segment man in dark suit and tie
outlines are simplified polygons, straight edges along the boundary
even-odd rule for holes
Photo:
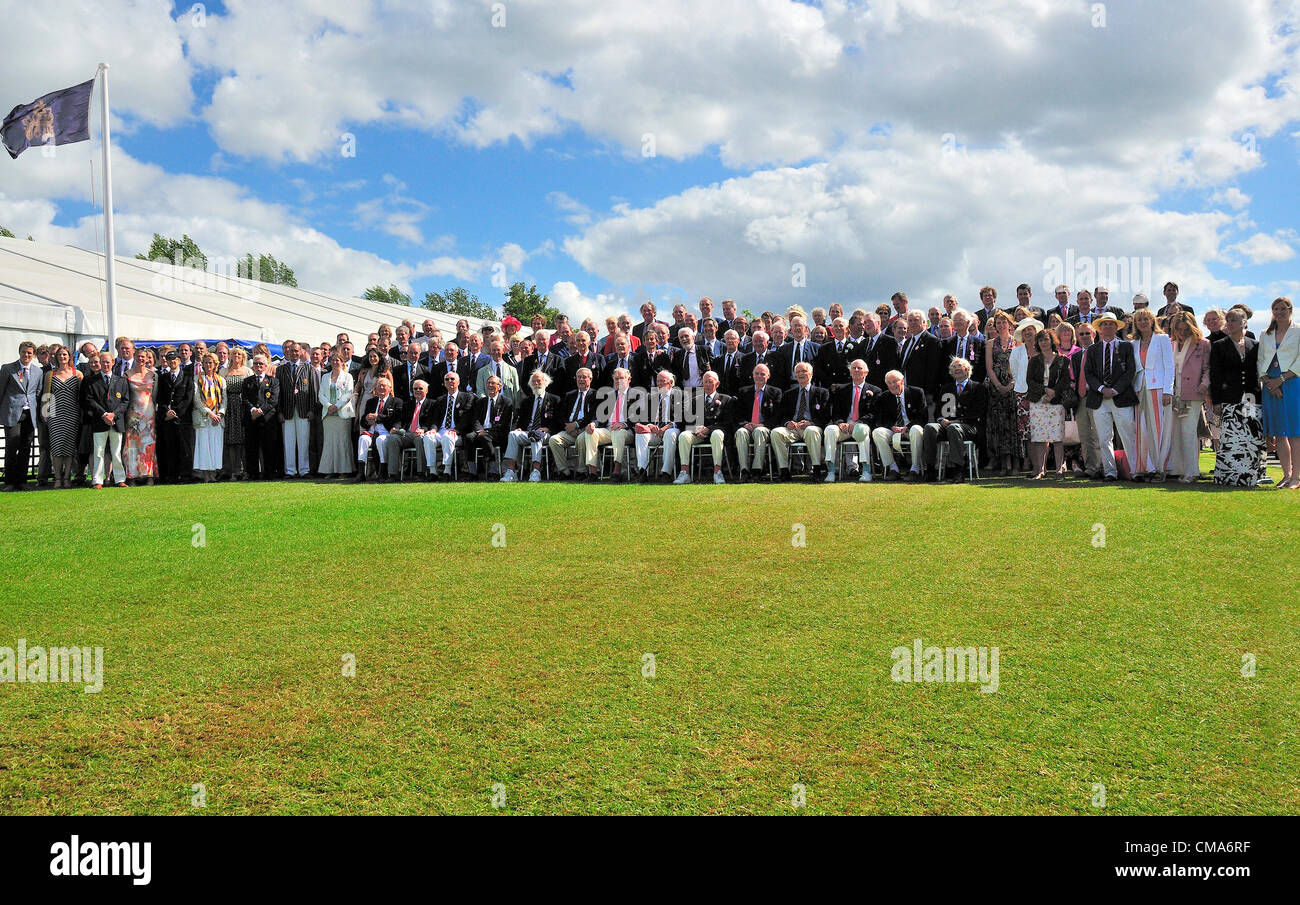
[[[987,411],[988,395],[986,386],[973,380],[970,362],[963,358],[953,358],[949,367],[950,380],[940,390],[937,421],[926,424],[923,434],[923,460],[927,468],[927,478],[937,475],[938,443],[942,440],[948,443],[946,464],[951,473],[951,483],[960,483],[966,479],[968,470],[965,460],[965,441],[978,442]]]
[[[437,365],[430,374],[429,382],[431,395],[438,396],[446,392],[447,376],[456,375],[458,389],[466,385],[464,381],[470,369],[455,342],[450,342],[445,345],[443,356],[444,360]]]
[[[453,465],[458,448],[473,427],[473,394],[460,389],[460,377],[455,371],[449,371],[444,376],[444,394],[435,401],[433,416],[434,431],[424,434],[425,454],[429,472],[440,480],[453,480]],[[434,466],[440,454],[441,460],[441,470]]]
[[[800,441],[805,442],[814,480],[823,479],[827,471],[822,458],[823,431],[830,421],[831,411],[829,390],[813,385],[813,365],[806,361],[800,361],[794,368],[795,383],[783,394],[782,425],[771,431],[771,442],[777,461],[781,482],[791,479],[790,460],[790,448],[793,443]]]
[[[92,469],[92,486],[100,490],[106,476],[111,476],[118,487],[126,487],[126,476],[121,454],[126,422],[126,413],[129,406],[130,388],[126,378],[112,375],[114,358],[110,352],[99,352],[100,372],[82,382],[81,395],[83,419],[91,431]],[[111,464],[111,475],[106,475]]]
[[[672,356],[659,346],[658,333],[651,329],[647,334],[647,338],[636,352],[632,356],[632,386],[649,390],[655,386],[658,373],[664,370],[672,371]]]
[[[416,474],[424,473],[426,480],[432,477],[427,473],[423,438],[433,428],[435,400],[429,397],[427,381],[420,377],[413,385],[413,396],[410,405],[403,404],[401,422],[394,420],[396,428],[389,431],[385,440],[387,472],[390,480],[395,480],[400,477],[402,453],[409,448],[416,449]]]
[[[626,369],[631,375],[632,371],[633,356],[630,337],[624,334],[620,334],[615,337],[614,344],[615,351],[605,356],[601,371],[601,376],[598,386],[612,387],[614,380],[613,376],[616,369]]]
[[[592,386],[596,385],[603,373],[603,358],[591,351],[591,336],[585,331],[578,331],[575,335],[576,352],[564,361],[564,379],[557,390],[563,390],[566,394],[577,387],[576,373],[581,369],[589,370],[592,376]]]
[[[1164,284],[1163,293],[1166,299],[1166,303],[1157,313],[1157,317],[1164,318],[1177,311],[1185,311],[1189,313],[1194,313],[1192,307],[1178,302],[1179,288],[1177,284],[1171,281]]]
[[[242,402],[245,414],[245,470],[249,480],[265,480],[270,478],[275,461],[278,436],[277,410],[280,403],[280,388],[277,379],[269,373],[269,363],[265,355],[257,354],[253,360],[253,375],[244,381],[242,387]]]
[[[724,350],[710,362],[710,369],[719,375],[721,393],[734,397],[742,384],[741,375],[741,364],[745,356],[739,349],[739,337],[736,331],[729,329],[724,334]]]
[[[789,375],[780,368],[777,355],[770,351],[770,337],[764,330],[756,330],[752,337],[752,351],[746,354],[740,365],[740,381],[742,387],[754,384],[754,370],[761,363],[767,368],[768,383],[780,390],[784,388],[787,382],[782,382],[782,378]]]
[[[925,395],[927,408],[932,412],[942,374],[942,351],[938,340],[925,331],[925,316],[919,311],[910,311],[907,316],[907,334],[899,350],[901,368],[908,386],[921,389]]]
[[[672,354],[672,367],[676,385],[685,392],[702,387],[704,374],[709,371],[711,359],[707,351],[695,344],[694,332],[688,327],[683,327],[680,332],[681,347]]]
[[[523,449],[532,448],[532,468],[528,481],[540,482],[542,465],[550,435],[561,428],[559,411],[562,400],[548,391],[551,381],[550,377],[544,370],[534,369],[528,381],[528,388],[516,408],[514,429],[510,432],[504,462],[506,469],[502,482],[514,482],[518,480],[517,472]]]
[[[1076,306],[1071,304],[1069,300],[1069,286],[1062,284],[1055,287],[1054,293],[1057,305],[1045,312],[1046,316],[1055,313],[1063,322],[1069,322],[1079,314]],[[1042,318],[1045,325],[1047,318]]]
[[[394,395],[409,407],[414,399],[414,382],[422,379],[427,385],[430,379],[430,375],[421,362],[421,350],[415,343],[408,343],[405,354],[405,360],[392,366],[392,371],[394,390]]]
[[[1046,313],[1041,307],[1031,304],[1032,290],[1028,283],[1022,283],[1017,288],[1017,304],[1005,310],[1015,321],[1015,313],[1018,308],[1022,307],[1030,311],[1031,316],[1046,324],[1047,320]]]
[[[871,481],[870,457],[871,424],[877,397],[884,393],[884,389],[866,382],[868,367],[861,358],[854,360],[849,368],[850,380],[833,388],[831,392],[831,422],[823,432],[827,466],[827,483],[835,482],[838,442],[852,440],[858,444],[857,469],[849,471],[848,477],[865,483]]]
[[[766,462],[766,451],[772,430],[780,426],[783,407],[781,389],[768,383],[770,369],[767,364],[758,363],[754,367],[749,383],[740,387],[734,405],[737,426],[734,440],[738,455],[741,483],[747,482],[753,473],[758,473]],[[751,441],[754,447],[752,460],[750,454]]]
[[[640,312],[643,318],[643,322],[636,325],[632,328],[632,335],[636,337],[641,344],[644,345],[647,331],[647,327],[656,324],[661,324],[667,326],[664,322],[655,320],[656,312],[656,307],[651,301],[645,301],[640,308]]]
[[[158,455],[161,479],[168,483],[189,482],[193,468],[193,431],[191,414],[194,396],[195,380],[184,371],[179,352],[172,350],[167,353],[164,366],[158,373],[155,393]]]
[[[42,369],[35,359],[35,345],[28,340],[19,344],[19,356],[17,360],[0,368],[0,415],[3,421],[5,440],[5,474],[4,491],[25,490],[32,443],[36,432]]]
[[[868,379],[875,385],[883,387],[885,376],[889,371],[898,369],[900,365],[898,344],[895,338],[887,332],[882,330],[879,315],[869,311],[862,320],[864,335],[857,345],[856,354],[866,362],[868,367]]]
[[[576,387],[566,395],[561,405],[564,427],[549,438],[549,445],[556,474],[565,479],[573,477],[575,473],[568,465],[568,451],[571,446],[576,449],[578,462],[584,461],[588,436],[586,427],[596,421],[599,407],[595,392],[592,388],[592,372],[586,368],[579,368],[574,375]]]
[[[906,476],[909,481],[920,481],[922,464],[924,425],[928,419],[924,392],[918,387],[907,385],[902,372],[895,370],[885,375],[886,393],[878,397],[872,438],[883,467],[885,480],[899,480],[900,474],[894,455],[902,453],[902,441],[908,441],[913,465]]]
[[[1086,405],[1092,413],[1100,450],[1104,480],[1113,482],[1119,475],[1114,452],[1114,433],[1118,430],[1125,453],[1131,456],[1136,448],[1136,428],[1134,415],[1138,397],[1133,385],[1138,373],[1132,343],[1117,337],[1119,320],[1108,313],[1093,321],[1098,334],[1096,341],[1085,350],[1084,373],[1087,388]]]
[[[492,374],[486,379],[486,396],[475,398],[471,428],[465,439],[465,448],[470,474],[480,478],[477,468],[475,451],[481,449],[484,455],[485,469],[483,478],[500,477],[497,467],[497,451],[506,447],[509,433],[513,425],[514,411],[512,404],[502,392],[502,379]]]
[[[971,366],[971,379],[977,382],[983,382],[986,368],[984,340],[970,334],[971,316],[959,308],[952,317],[954,328],[954,335],[941,343],[941,363],[956,358],[966,360]]]
[[[852,346],[848,339],[848,322],[844,317],[834,318],[831,324],[831,339],[819,348],[814,363],[814,383],[828,389],[850,381],[849,362],[854,358]]]
[[[522,386],[530,386],[532,371],[540,369],[549,377],[548,386],[555,385],[557,380],[563,384],[564,366],[564,358],[550,350],[550,335],[548,331],[540,330],[535,335],[535,351],[524,358],[519,371],[519,379]]]

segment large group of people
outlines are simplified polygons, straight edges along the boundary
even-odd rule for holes
[[[966,311],[951,294],[929,310],[915,309],[903,291],[873,310],[831,306],[746,316],[732,300],[700,299],[698,314],[679,303],[667,322],[647,300],[636,324],[627,313],[573,327],[565,315],[524,325],[512,316],[473,332],[466,319],[446,338],[431,320],[379,326],[358,350],[347,333],[316,343],[285,339],[277,356],[265,344],[147,343],[117,337],[113,351],[20,343],[18,360],[0,369],[0,410],[5,428],[5,491],[28,486],[34,440],[38,486],[89,486],[280,479],[578,481],[792,480],[966,480],[976,472],[1041,480],[1066,474],[1104,480],[1197,482],[1205,443],[1215,450],[1215,484],[1300,489],[1300,335],[1287,297],[1272,302],[1268,327],[1258,339],[1247,328],[1253,312],[1241,305],[1196,316],[1168,282],[1159,311],[1140,293],[1129,311],[1110,305],[1108,289],[1055,288],[1053,305],[1039,308],[1027,283],[1017,287],[1015,306],[999,307],[994,287],[979,289],[980,307]],[[1283,475],[1271,482],[1263,467],[1271,446]]]

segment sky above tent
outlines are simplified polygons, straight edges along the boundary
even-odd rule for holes
[[[1114,300],[1176,280],[1195,308],[1244,301],[1261,311],[1275,295],[1298,295],[1295,220],[1300,152],[1300,6],[1267,0],[1100,3],[1046,0],[828,2],[813,4],[768,0],[636,3],[544,2],[309,2],[204,4],[106,0],[90,8],[70,2],[12,5],[5,18],[13,35],[0,81],[2,109],[89,78],[100,59],[110,63],[115,124],[114,184],[119,254],[144,251],[152,233],[192,236],[215,263],[265,251],[292,265],[301,286],[345,295],[393,282],[416,296],[460,285],[498,307],[506,284],[533,283],[573,315],[635,310],[639,301],[734,297],[747,308],[878,303],[900,288],[924,306],[953,291],[968,308],[985,282],[1009,296],[1021,281],[1047,300],[1053,282],[1110,281]],[[0,226],[41,240],[102,249],[102,224],[90,202],[94,141],[0,162]]]

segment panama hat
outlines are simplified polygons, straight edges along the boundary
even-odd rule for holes
[[[1027,327],[1033,327],[1037,331],[1041,331],[1045,329],[1044,323],[1032,317],[1021,320],[1016,326],[1014,332],[1014,338],[1019,342],[1023,332]]]

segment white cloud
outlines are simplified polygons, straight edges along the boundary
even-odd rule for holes
[[[1250,204],[1251,197],[1235,187],[1230,186],[1215,192],[1208,198],[1209,204],[1226,206],[1236,210],[1244,208]]]
[[[1275,234],[1256,233],[1245,240],[1229,247],[1229,250],[1249,259],[1251,263],[1256,265],[1286,261],[1295,256],[1295,250],[1286,240],[1295,241],[1297,237],[1294,231],[1280,231]]]
[[[559,281],[553,285],[548,295],[551,305],[568,314],[575,327],[579,325],[584,318],[591,317],[597,321],[598,326],[603,332],[604,318],[613,312],[627,310],[627,297],[617,294],[598,293],[595,297],[584,295],[572,281]]]

